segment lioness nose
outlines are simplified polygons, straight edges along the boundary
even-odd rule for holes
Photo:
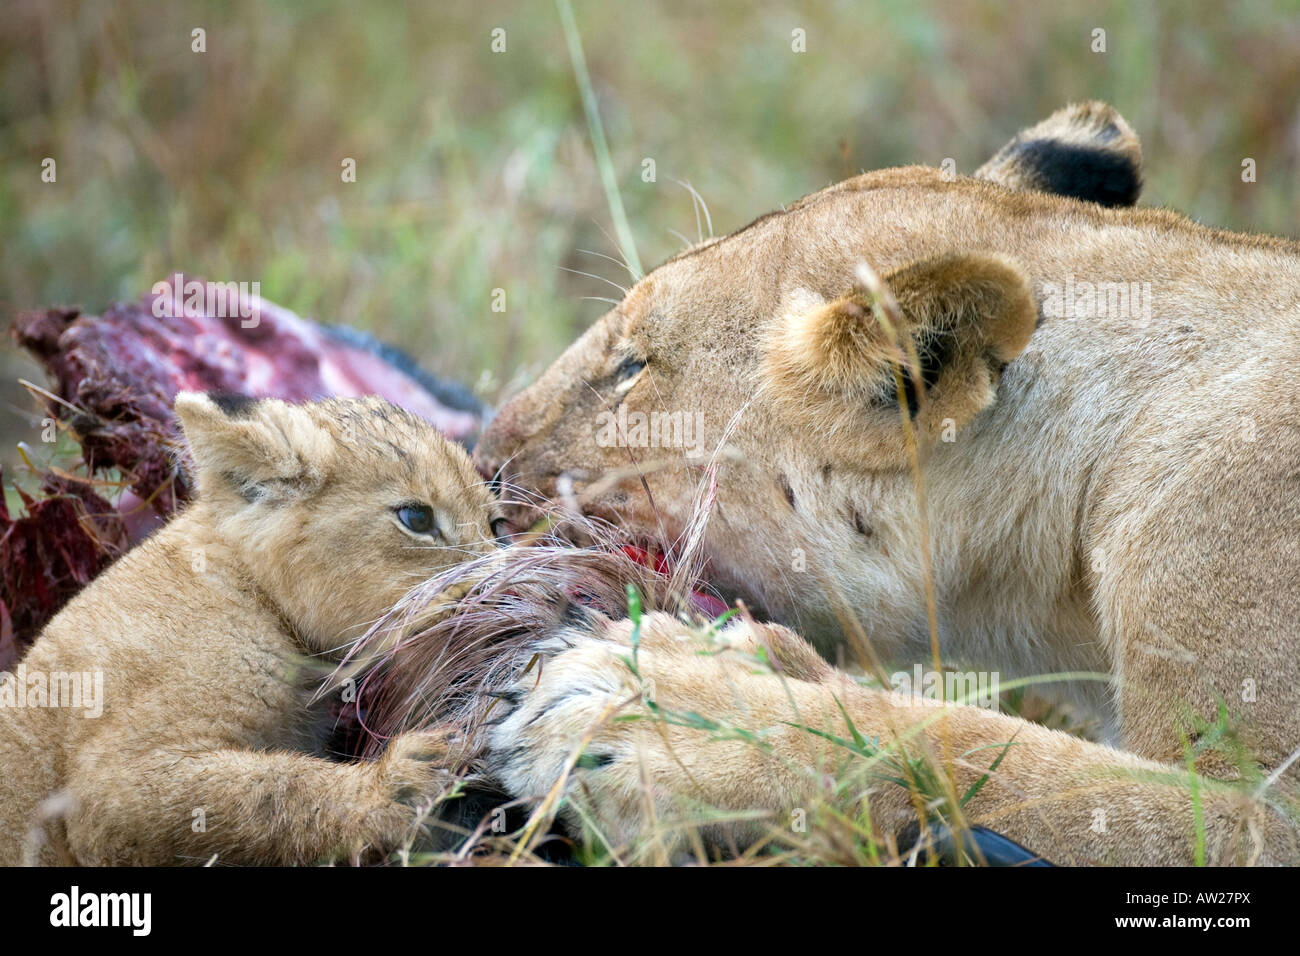
[[[508,541],[532,527],[542,517],[543,509],[526,501],[530,496],[526,491],[510,485],[510,476],[502,473],[503,469],[494,458],[480,458],[476,452],[474,462],[479,474],[483,477],[494,496],[501,500],[501,518],[495,531],[498,539]]]
[[[489,425],[481,436],[473,452],[472,459],[477,472],[497,491],[499,483],[502,477],[499,473],[509,456],[510,448],[518,443],[503,426],[499,415]]]
[[[497,474],[499,467],[494,464],[481,458],[475,453],[473,460],[474,465],[479,475],[488,482],[493,491],[496,491],[499,484]]]
[[[472,461],[479,475],[488,482],[494,492],[499,491],[499,484],[503,476],[499,473],[508,459],[507,443],[501,442],[501,430],[495,427],[495,420],[485,429],[472,453]]]

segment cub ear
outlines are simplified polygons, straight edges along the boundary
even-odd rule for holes
[[[898,387],[893,369],[907,360],[898,338],[905,337],[916,350],[925,397],[922,401],[904,364],[904,398],[920,432],[934,436],[950,425],[959,428],[994,400],[1002,368],[1025,348],[1036,325],[1037,306],[1025,275],[1012,261],[997,255],[966,253],[921,260],[888,274],[884,280],[901,310],[901,326],[894,335],[876,319],[870,294],[857,290],[831,302],[792,314],[772,333],[765,350],[764,381],[769,393],[787,410],[806,417],[808,426],[824,433],[841,429],[860,438],[863,428],[873,426],[899,427]],[[885,457],[893,464],[894,452],[886,450]]]
[[[199,495],[205,499],[222,490],[233,490],[250,503],[306,490],[320,483],[333,440],[314,422],[306,409],[273,399],[256,400],[245,396],[181,392],[175,398],[174,409],[194,458]]]
[[[1132,206],[1140,195],[1142,184],[1142,157],[1139,139],[1120,114],[1109,105],[1096,100],[1068,106],[1036,125],[1022,131],[976,172],[974,177],[998,183],[1012,189],[1042,191],[1095,202],[1105,206]]]

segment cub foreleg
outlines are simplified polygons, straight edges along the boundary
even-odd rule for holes
[[[75,861],[89,865],[139,865],[200,864],[215,856],[219,862],[259,865],[296,865],[331,859],[370,860],[403,847],[419,837],[437,797],[451,785],[447,741],[440,733],[409,733],[393,740],[381,759],[359,763],[336,763],[303,754],[229,749],[210,750],[160,749],[127,757],[102,752],[84,755],[68,778],[71,808],[65,820],[67,847]]]

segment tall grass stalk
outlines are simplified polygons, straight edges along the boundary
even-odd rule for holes
[[[598,108],[597,101],[587,68],[580,37],[569,0],[556,1],[576,79],[581,93],[596,160],[621,250],[634,279],[638,279],[644,274],[624,209]]]

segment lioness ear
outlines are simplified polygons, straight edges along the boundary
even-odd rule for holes
[[[903,313],[898,334],[910,340],[917,353],[926,400],[921,400],[908,373],[904,373],[904,398],[920,432],[933,435],[959,428],[994,400],[1002,368],[1025,348],[1037,322],[1037,306],[1024,273],[1007,258],[988,254],[951,254],[915,262],[883,277]],[[858,433],[871,426],[899,427],[898,385],[893,371],[904,355],[895,336],[876,319],[868,293],[855,291],[837,300],[792,314],[770,336],[765,349],[764,380],[769,393],[789,411],[806,416],[808,425],[824,433],[837,430]],[[892,451],[881,452],[892,462]]]
[[[186,391],[177,395],[173,406],[195,460],[200,498],[208,498],[221,489],[231,489],[250,502],[306,489],[318,484],[333,442],[304,409],[273,399],[254,400],[245,396],[211,395]]]
[[[975,173],[975,177],[995,182],[1013,189],[1043,191],[1095,202],[1105,206],[1131,206],[1137,201],[1142,185],[1142,159],[1139,139],[1120,114],[1109,105],[1096,100],[1065,107],[1033,127],[1023,130]]]

